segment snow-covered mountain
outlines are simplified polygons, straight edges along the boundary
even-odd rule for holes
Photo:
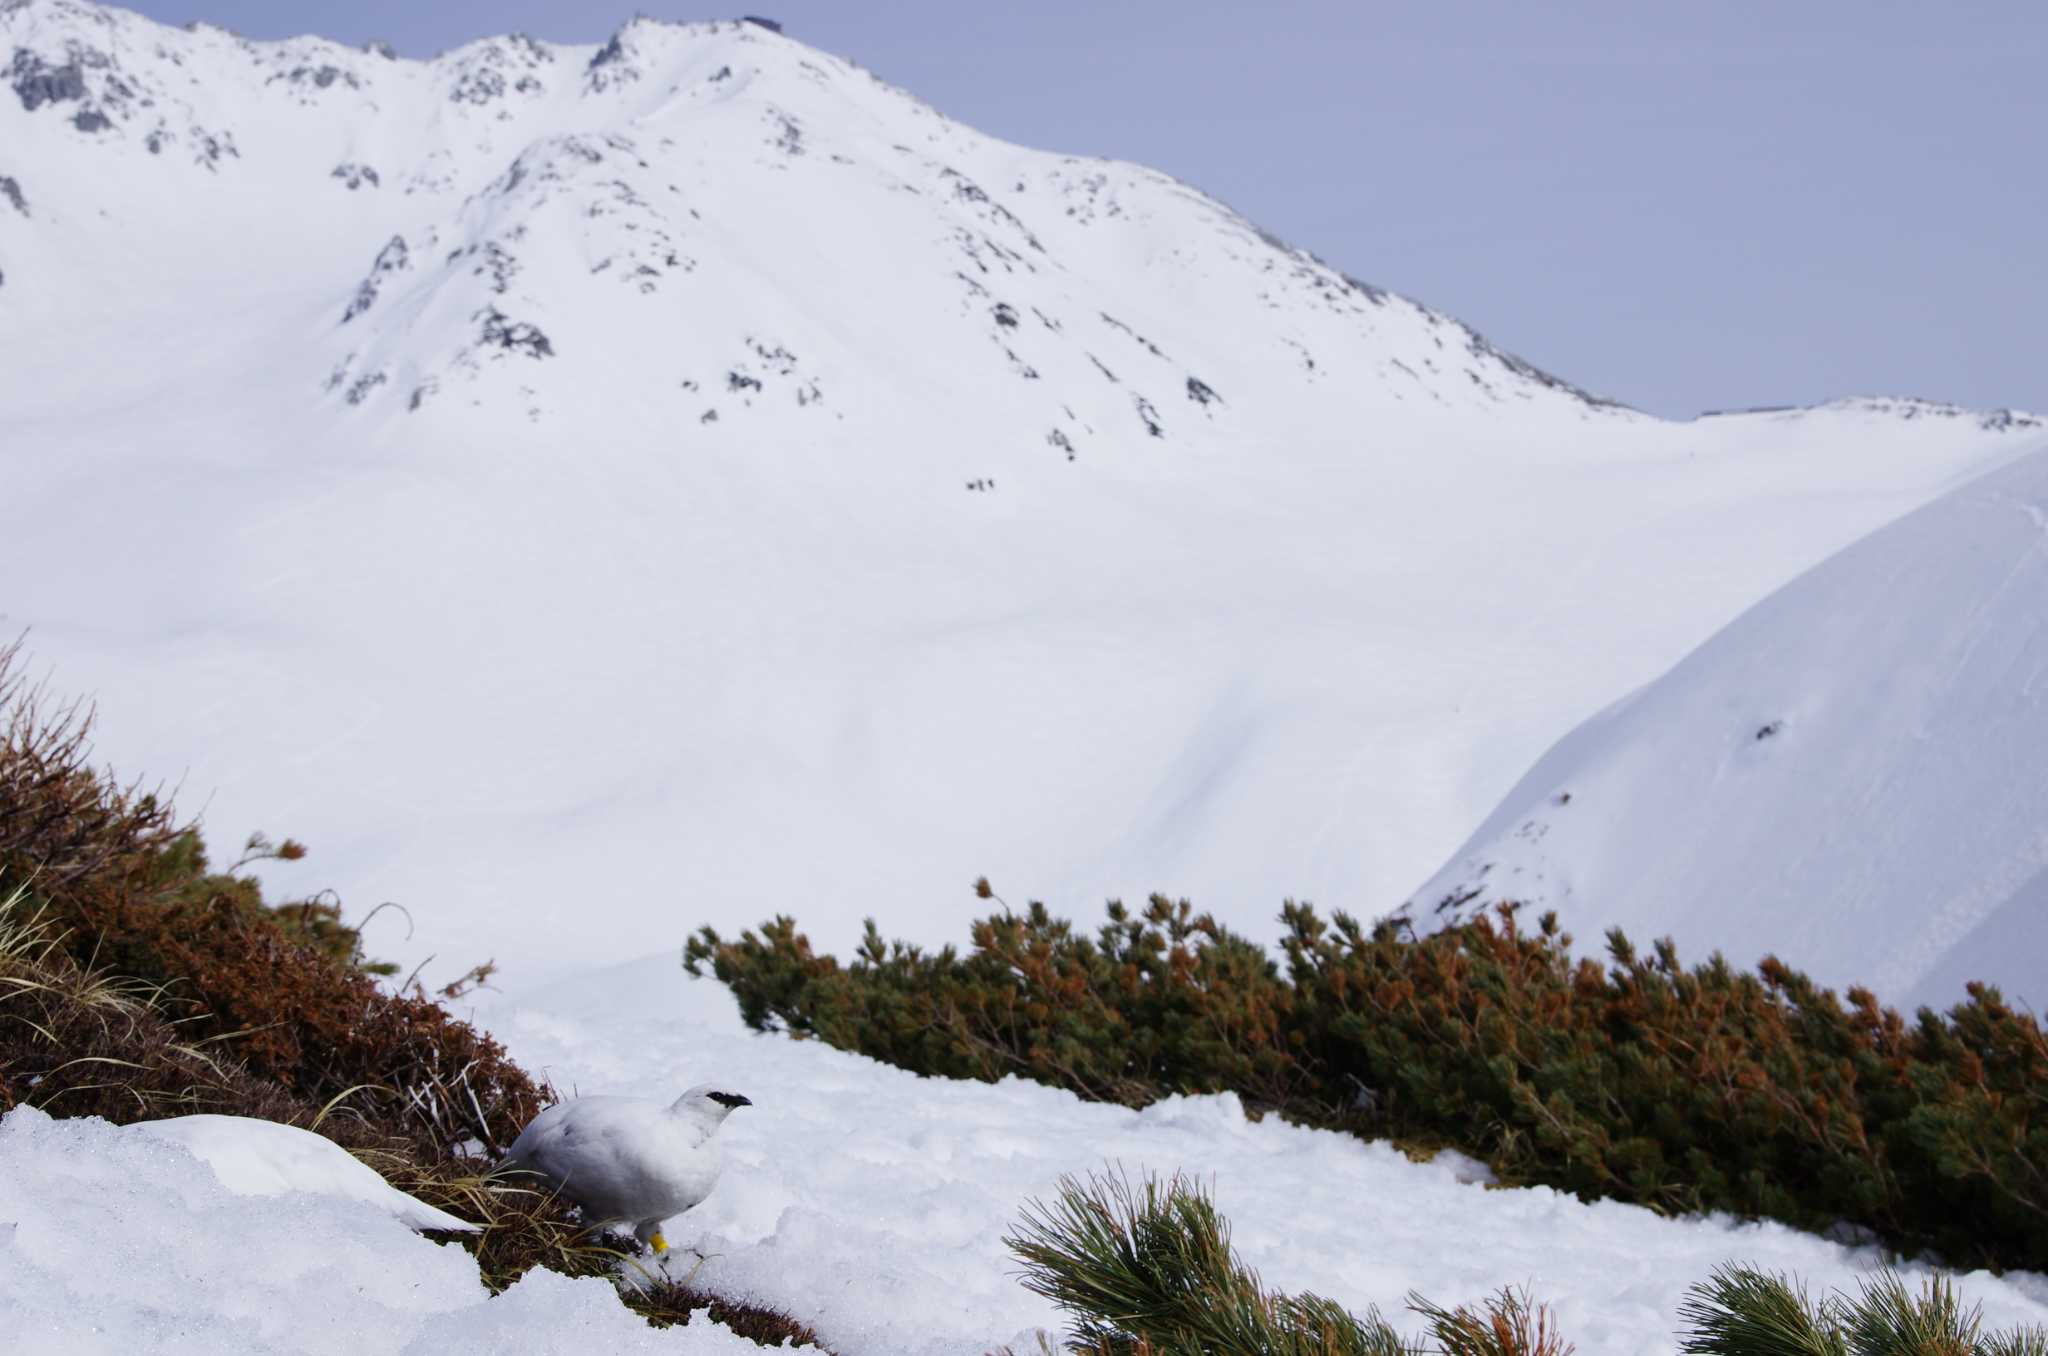
[[[752,24],[630,24],[601,47],[491,39],[421,63],[311,39],[259,44],[69,0],[0,0],[0,580],[0,626],[27,629],[60,688],[100,697],[107,759],[172,779],[227,843],[259,826],[310,840],[315,856],[278,883],[409,905],[418,935],[379,919],[375,950],[465,963],[493,953],[525,977],[670,948],[688,926],[794,911],[831,943],[873,912],[893,931],[957,939],[973,875],[1083,911],[1107,893],[1178,891],[1261,933],[1287,893],[1374,914],[1406,900],[1558,733],[1650,679],[1761,597],[1849,542],[2048,439],[2033,418],[1888,399],[1670,423],[1593,399],[1411,300],[1347,278],[1181,183],[1135,166],[1026,150],[977,134],[846,63]]]
[[[1464,913],[1503,897],[1556,907],[1569,919],[1585,899],[1600,913],[1624,912],[1646,936],[1674,933],[1744,960],[1763,936],[1837,985],[1863,981],[1908,1003],[1947,1003],[1973,978],[2037,1000],[2048,985],[2048,661],[2048,451],[1980,479],[1854,545],[1760,603],[1661,678],[1570,733],[1536,764],[1448,867],[1416,895],[1415,914]]]

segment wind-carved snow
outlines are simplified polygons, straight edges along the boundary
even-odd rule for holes
[[[2038,774],[2048,758],[2048,450],[1950,494],[1845,550],[1757,605],[1663,676],[1565,737],[1533,768],[1446,869],[1421,889],[1409,908],[1418,919],[1465,916],[1500,899],[1627,920],[1640,939],[1675,933],[1746,966],[1773,949],[1837,988],[1861,982],[1908,1005],[1946,1005],[1973,979],[2031,1000],[2048,991],[2048,786]]]
[[[630,23],[602,46],[491,38],[422,63],[311,38],[263,44],[67,0],[0,5],[0,352],[0,405],[17,458],[0,511],[7,625],[29,628],[61,687],[99,697],[110,761],[182,780],[221,840],[286,828],[318,849],[301,885],[411,906],[417,937],[372,931],[373,951],[548,970],[632,955],[701,921],[728,927],[795,910],[826,945],[850,939],[862,914],[929,941],[960,938],[959,883],[982,873],[1085,914],[1104,894],[1185,893],[1260,934],[1289,894],[1376,915],[1408,898],[1550,742],[1825,555],[2041,440],[2029,417],[1875,401],[1673,424],[1611,405],[1504,353],[1465,325],[1331,267],[1185,185],[1139,166],[1035,151],[986,138],[845,62],[754,25]],[[107,550],[74,549],[84,521]]]

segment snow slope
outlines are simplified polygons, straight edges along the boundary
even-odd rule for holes
[[[1625,918],[1639,941],[1676,933],[1700,956],[1711,946],[1746,966],[1769,947],[1837,987],[1860,981],[1906,1004],[1946,1005],[1974,978],[2036,1003],[2048,992],[2048,654],[2048,449],[1966,486],[1845,550],[1758,604],[1663,676],[1567,735],[1543,756],[1411,907],[1422,918],[1447,898],[1467,911],[1504,896],[1557,907],[1568,921]]]
[[[1818,1292],[1854,1286],[1880,1259],[1772,1224],[1740,1225],[1723,1218],[1673,1220],[1617,1203],[1585,1205],[1547,1189],[1495,1191],[1474,1183],[1457,1159],[1417,1165],[1386,1145],[1245,1117],[1233,1096],[1171,1099],[1139,1113],[1017,1080],[994,1085],[925,1079],[820,1045],[741,1032],[723,987],[690,981],[666,958],[602,970],[495,1007],[484,1015],[519,1058],[569,1090],[664,1097],[707,1077],[743,1090],[755,1103],[722,1128],[727,1166],[711,1197],[668,1229],[676,1266],[695,1267],[690,1246],[710,1255],[695,1280],[721,1293],[771,1302],[803,1318],[841,1356],[981,1356],[1003,1342],[1033,1353],[1035,1329],[1058,1328],[1058,1313],[1022,1288],[1000,1240],[1025,1200],[1050,1194],[1061,1172],[1179,1170],[1209,1179],[1241,1253],[1274,1286],[1318,1291],[1357,1309],[1376,1303],[1412,1334],[1402,1301],[1412,1287],[1443,1303],[1474,1303],[1502,1285],[1525,1285],[1554,1306],[1563,1334],[1589,1356],[1672,1356],[1677,1304],[1687,1284],[1730,1259],[1798,1273]],[[600,1282],[530,1276],[504,1298],[483,1302],[466,1255],[425,1241],[368,1205],[311,1196],[234,1197],[182,1151],[88,1121],[53,1122],[17,1109],[0,1124],[0,1331],[47,1334],[46,1350],[86,1351],[520,1353],[751,1351],[703,1323],[653,1334],[605,1295]],[[1956,1281],[1992,1325],[2048,1322],[2048,1276],[1971,1274]]]
[[[1035,152],[980,136],[840,60],[750,25],[631,23],[601,48],[493,38],[417,63],[310,39],[259,44],[68,0],[2,1],[0,103],[0,626],[29,629],[59,688],[101,698],[105,758],[176,782],[224,849],[258,827],[307,839],[316,853],[272,883],[409,906],[418,934],[381,915],[371,949],[457,968],[491,954],[526,979],[672,946],[690,926],[797,911],[825,944],[848,941],[864,912],[924,940],[957,939],[974,875],[1087,912],[1103,895],[1172,890],[1264,934],[1284,894],[1376,914],[1406,899],[1560,731],[1655,675],[1758,598],[1836,549],[2040,440],[2029,417],[1885,399],[1672,424],[1596,401],[1416,303],[1346,278],[1188,187],[1136,166]]]
[[[320,1356],[562,1356],[593,1351],[640,1356],[758,1356],[762,1348],[706,1320],[658,1332],[621,1305],[607,1281],[533,1271],[500,1296],[490,1299],[467,1252],[428,1242],[375,1204],[315,1194],[240,1196],[221,1183],[205,1163],[169,1140],[125,1132],[96,1118],[55,1120],[32,1108],[14,1108],[0,1120],[0,1327],[11,1351],[31,1356],[275,1356],[288,1352]]]

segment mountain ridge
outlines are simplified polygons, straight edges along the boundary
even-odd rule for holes
[[[983,874],[1059,901],[1169,889],[1264,934],[1284,893],[1373,915],[1406,900],[1562,730],[1653,678],[1760,597],[1855,539],[2031,447],[2032,424],[1885,401],[1679,422],[1589,401],[1430,309],[1344,276],[1165,174],[988,139],[844,62],[750,25],[629,25],[602,46],[483,40],[430,65],[304,40],[259,45],[63,0],[0,9],[0,275],[0,438],[16,453],[0,545],[5,625],[31,628],[61,687],[103,697],[117,762],[185,778],[220,838],[287,830],[317,850],[275,884],[398,893],[421,921],[418,938],[370,938],[383,955],[458,957],[482,945],[537,973],[657,950],[681,921],[746,926],[795,895],[836,901],[806,918],[951,941],[954,886]]]

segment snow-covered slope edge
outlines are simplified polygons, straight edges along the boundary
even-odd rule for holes
[[[2048,446],[1858,542],[1760,603],[1662,677],[1566,736],[1536,764],[1448,866],[1416,892],[1409,909],[1426,920],[1447,900],[1462,914],[1504,897],[1556,909],[1581,938],[1619,924],[1639,942],[1670,934],[1696,960],[1712,947],[1745,966],[1767,951],[1835,986],[1862,982],[1891,1002],[1944,1006],[1979,978],[2034,1004],[2048,997]]]

